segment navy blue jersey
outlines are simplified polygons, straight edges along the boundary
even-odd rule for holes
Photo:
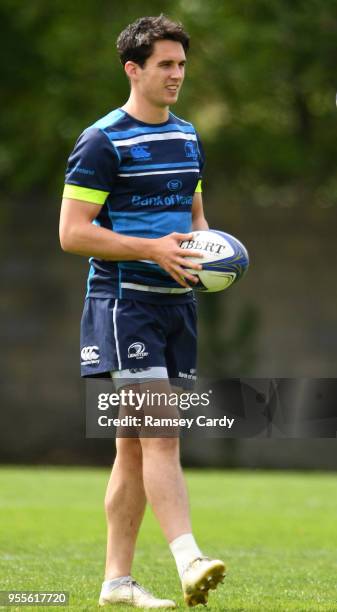
[[[200,181],[204,161],[201,144],[193,125],[170,113],[167,121],[160,124],[147,124],[137,120],[119,108],[96,122],[81,134],[69,158],[65,182],[64,197],[87,201],[101,206],[93,223],[127,236],[150,238],[158,238],[174,232],[190,233],[192,225],[192,202],[194,193],[201,190]],[[87,295],[91,297],[112,297],[164,303],[178,303],[192,300],[192,291],[177,284],[168,273],[151,261],[124,261],[114,262],[90,257]]]

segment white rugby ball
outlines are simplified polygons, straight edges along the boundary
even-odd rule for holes
[[[198,276],[199,282],[193,288],[199,291],[210,292],[220,291],[226,289],[241,278],[247,271],[249,264],[249,258],[248,253],[244,245],[235,237],[227,233],[216,230],[202,230],[192,232],[193,236],[190,240],[181,241],[180,247],[184,249],[189,249],[200,253],[200,258],[196,257],[191,257],[190,261],[202,264],[202,270],[198,271],[192,269],[188,269],[190,273]],[[185,258],[187,263],[189,259]]]

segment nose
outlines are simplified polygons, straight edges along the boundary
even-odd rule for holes
[[[183,79],[184,75],[184,67],[178,64],[174,66],[173,65],[172,70],[170,75],[172,79],[179,80],[179,81]]]

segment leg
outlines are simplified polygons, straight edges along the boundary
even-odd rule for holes
[[[136,539],[144,513],[146,502],[142,473],[142,450],[138,439],[128,438],[116,438],[117,453],[107,488],[105,499],[105,507],[107,522],[107,550],[105,580],[110,580],[114,578],[130,575]]]
[[[106,573],[99,600],[99,605],[104,606],[114,604],[127,603],[132,607],[153,608],[175,608],[175,603],[171,600],[157,598],[140,586],[130,575],[136,539],[143,516],[146,502],[142,476],[142,453],[140,444],[138,439],[131,438],[116,438],[117,454],[107,489],[105,503],[108,529],[107,548]]]
[[[166,538],[169,543],[180,535],[191,532],[188,498],[187,491],[180,463],[179,448],[179,438],[141,438],[143,454],[143,478],[147,498],[152,507]]]
[[[182,472],[179,453],[179,437],[153,438],[140,438],[143,454],[143,480],[147,498],[152,507],[169,544],[176,561],[178,570],[182,583],[185,602],[190,606],[207,603],[209,589],[215,589],[223,579],[225,571],[225,566],[221,560],[212,560],[203,556],[196,543],[192,534],[187,491]],[[168,381],[162,381],[156,385],[156,392],[169,394],[171,389]],[[159,413],[158,407],[155,412]]]

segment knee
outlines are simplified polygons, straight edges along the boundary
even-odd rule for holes
[[[142,438],[141,443],[144,456],[148,454],[154,454],[159,456],[170,455],[170,456],[179,455],[179,438],[173,437],[169,437],[165,438]]]
[[[142,466],[142,448],[139,439],[131,438],[117,438],[116,445],[117,454],[116,455],[116,460],[123,470],[129,467],[134,469]]]

